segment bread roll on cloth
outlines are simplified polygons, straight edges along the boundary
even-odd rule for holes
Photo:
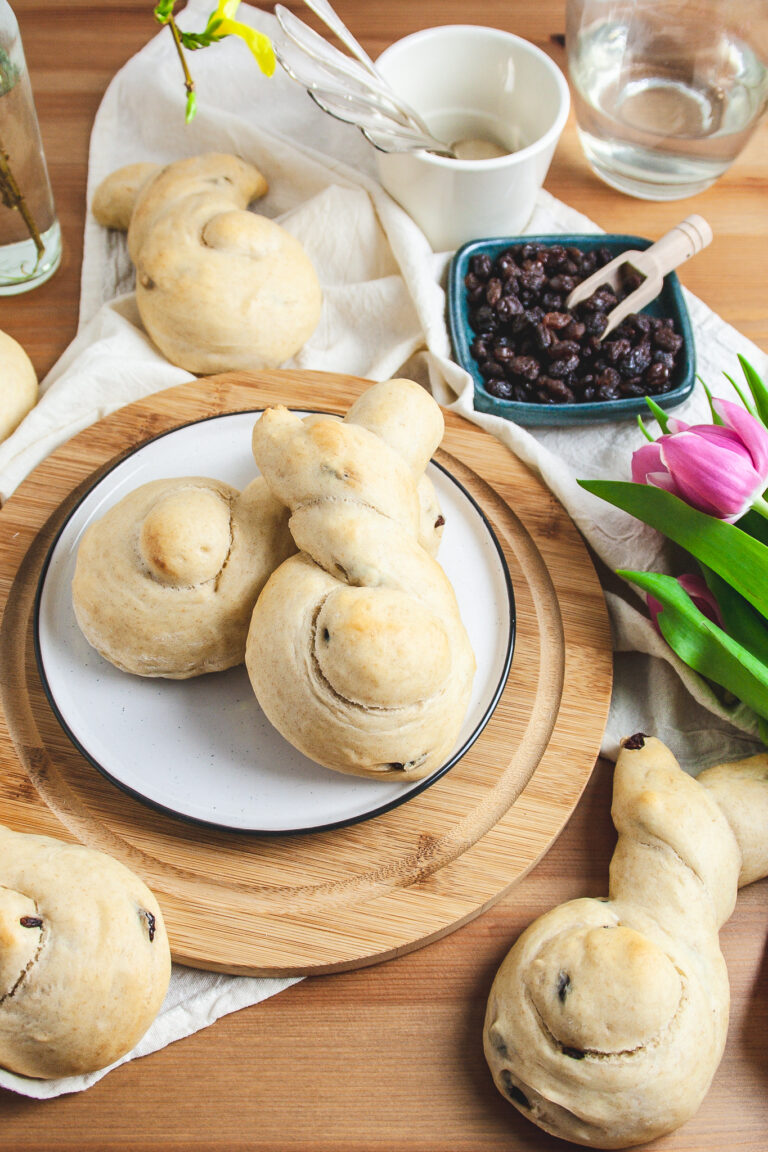
[[[134,490],[87,528],[78,547],[72,593],[76,619],[87,640],[101,655],[118,668],[135,674],[180,679],[228,668],[242,662],[251,612],[258,594],[270,573],[296,549],[287,527],[288,511],[271,494],[263,480],[257,478],[241,493],[224,482],[199,477],[154,480]]]
[[[299,551],[271,575],[255,606],[248,637],[245,661],[255,693],[264,713],[286,739],[311,759],[336,771],[375,778],[418,779],[441,767],[455,746],[469,701],[475,662],[450,581],[432,555],[435,526],[423,526],[425,507],[435,506],[419,496],[419,481],[443,433],[442,413],[432,397],[412,380],[394,380],[372,386],[343,418],[314,416],[304,420],[284,408],[268,409],[254,427],[253,451],[261,473],[275,495],[291,508],[290,530]]]
[[[133,1048],[155,1018],[166,994],[171,968],[170,951],[160,908],[147,886],[122,864],[100,851],[38,835],[18,833],[0,825],[0,1067],[34,1078],[53,1078],[81,1074],[108,1066]]]
[[[168,361],[197,374],[239,369],[254,370],[277,367],[296,353],[315,331],[321,313],[322,295],[316,272],[302,245],[288,230],[271,219],[248,210],[248,204],[267,193],[267,181],[258,169],[235,155],[211,153],[178,160],[162,168],[146,164],[132,164],[109,175],[95,191],[92,207],[96,219],[106,227],[128,229],[128,251],[136,267],[136,301],[145,329]]]

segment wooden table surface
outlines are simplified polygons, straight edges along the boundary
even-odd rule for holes
[[[611,764],[600,761],[565,832],[540,863],[509,895],[469,925],[408,956],[362,971],[309,980],[146,1058],[121,1067],[87,1092],[42,1103],[0,1091],[0,1148],[19,1150],[206,1149],[311,1152],[487,1152],[573,1147],[539,1132],[496,1094],[482,1056],[481,1027],[486,997],[495,969],[520,931],[536,916],[567,898],[604,893],[614,834],[610,820]],[[0,326],[25,344],[41,377],[65,349],[76,328],[89,132],[101,97],[114,72],[155,33],[150,0],[14,0],[26,48],[65,244],[63,265],[51,282],[32,293],[0,300]],[[733,168],[712,189],[684,203],[654,204],[630,199],[603,185],[589,172],[570,119],[545,187],[611,231],[659,235],[689,211],[701,212],[713,226],[716,240],[682,272],[684,283],[738,329],[768,352],[765,270],[768,263],[768,122],[763,124]],[[683,1129],[653,1144],[654,1149],[708,1152],[718,1147],[763,1152],[768,1144],[768,884],[745,888],[721,937],[732,985],[732,1016],[726,1054],[702,1109]],[[405,33],[435,24],[478,23],[510,30],[539,44],[562,65],[563,0],[387,0],[337,0],[336,7],[373,56]]]

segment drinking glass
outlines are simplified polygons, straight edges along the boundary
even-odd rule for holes
[[[764,0],[568,0],[566,39],[570,75],[580,139],[591,167],[606,183],[636,197],[655,200],[677,200],[703,191],[727,170],[747,142],[768,104],[768,3]]]
[[[6,0],[0,0],[0,296],[23,292],[47,280],[58,267],[61,256],[61,235],[50,185],[27,68],[17,22],[13,12]]]

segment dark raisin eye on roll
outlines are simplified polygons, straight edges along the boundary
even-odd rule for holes
[[[487,252],[473,255],[465,280],[470,324],[475,335],[470,348],[488,393],[500,399],[549,404],[606,401],[668,392],[674,385],[674,371],[683,342],[671,319],[631,313],[602,343],[599,338],[606,326],[606,314],[642,282],[643,276],[628,264],[622,269],[619,293],[604,285],[569,313],[564,304],[574,287],[611,260],[614,254],[605,246],[586,252],[569,245],[516,244],[493,259]]]

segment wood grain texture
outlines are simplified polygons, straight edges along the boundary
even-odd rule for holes
[[[278,403],[343,413],[368,384],[351,377],[280,371],[255,375],[228,374],[170,389],[127,407],[77,435],[36,468],[0,511],[0,605],[4,610],[0,641],[0,808],[4,822],[20,831],[62,834],[108,852],[136,870],[154,890],[162,906],[175,960],[198,967],[258,975],[310,974],[352,968],[405,952],[458,927],[495,901],[538,860],[562,828],[581,794],[598,753],[610,699],[612,668],[610,633],[601,589],[581,538],[546,488],[493,437],[450,412],[438,458],[483,509],[505,555],[515,593],[516,637],[512,669],[490,722],[461,761],[434,785],[395,810],[348,828],[309,835],[262,837],[212,830],[173,819],[125,795],[97,773],[70,742],[52,714],[35,662],[33,608],[47,549],[83,489],[111,463],[158,433],[220,413],[251,410]]]
[[[533,918],[567,898],[605,893],[614,834],[610,819],[612,765],[601,759],[562,835],[531,872],[482,916],[423,949],[368,969],[314,978],[148,1057],[121,1067],[86,1093],[41,1103],[0,1091],[0,1148],[9,1152],[155,1152],[444,1152],[565,1152],[573,1146],[549,1137],[527,1122],[496,1093],[482,1057],[481,1034],[485,1001],[494,973],[515,938]],[[100,98],[117,69],[155,33],[148,0],[12,0],[23,32],[65,243],[63,267],[47,285],[25,296],[0,300],[0,325],[26,345],[41,376],[64,350],[76,328],[89,132]],[[609,230],[658,237],[690,211],[703,213],[716,233],[712,245],[682,269],[681,281],[725,319],[768,352],[768,318],[764,288],[768,254],[768,124],[765,120],[735,165],[711,189],[690,201],[666,204],[635,201],[601,184],[585,163],[571,115],[544,187]],[[732,992],[731,1022],[723,1061],[700,1112],[679,1131],[653,1144],[653,1152],[765,1152],[768,1124],[768,885],[764,882],[741,891],[736,910],[720,935]],[[335,6],[373,56],[402,35],[435,24],[468,22],[504,28],[536,42],[562,66],[565,51],[550,38],[565,31],[564,0],[335,0]],[[307,16],[298,0],[288,5]]]

